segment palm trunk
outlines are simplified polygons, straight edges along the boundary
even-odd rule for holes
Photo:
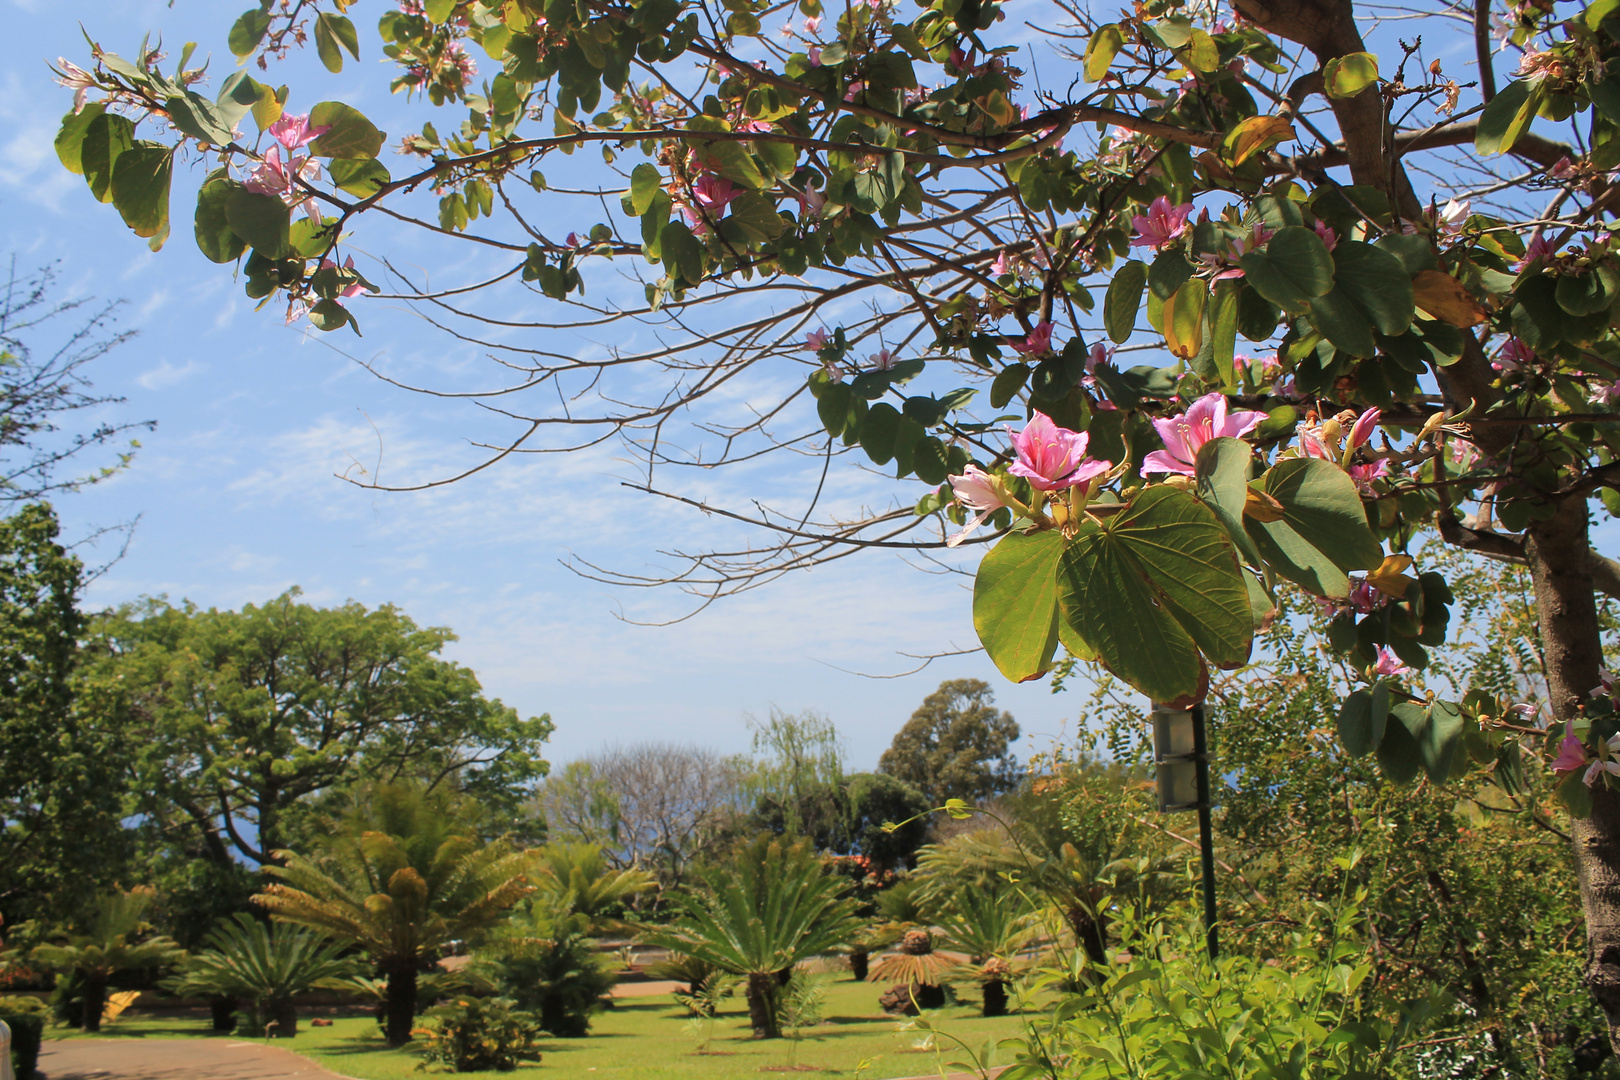
[[[781,1038],[779,1020],[775,1006],[778,989],[777,976],[773,973],[751,973],[747,980],[747,998],[751,1026],[756,1039]]]
[[[297,1031],[297,1011],[291,999],[277,999],[265,1002],[264,1013],[267,1025],[275,1038],[293,1038]]]
[[[397,1048],[410,1042],[416,1012],[418,971],[412,962],[400,965],[388,971],[385,1029],[387,1045]]]
[[[999,1017],[1007,1014],[1008,1000],[1007,984],[1000,980],[994,980],[985,983],[983,987],[983,1000],[982,1015],[986,1017]]]
[[[869,951],[861,948],[851,950],[849,958],[851,971],[854,981],[861,982],[866,981],[869,971]]]
[[[105,1009],[107,985],[107,978],[103,975],[86,976],[84,987],[81,1021],[81,1031],[87,1033],[96,1033],[100,1031],[102,1018]]]
[[[239,1003],[235,997],[217,995],[208,999],[213,1032],[229,1032],[234,1030],[236,1015]]]

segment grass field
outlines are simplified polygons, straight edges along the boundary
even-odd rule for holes
[[[876,1004],[882,987],[851,982],[846,977],[830,985],[824,1024],[806,1030],[796,1047],[790,1039],[761,1042],[751,1039],[744,1005],[736,999],[714,1020],[708,1053],[697,1053],[701,1035],[689,1025],[685,1010],[668,995],[620,999],[613,1008],[595,1016],[591,1036],[576,1040],[548,1040],[541,1044],[542,1062],[520,1068],[517,1073],[464,1073],[469,1077],[551,1075],[608,1080],[755,1080],[773,1075],[834,1076],[865,1080],[937,1074],[950,1062],[966,1060],[967,1054],[947,1036],[954,1036],[981,1052],[986,1044],[1021,1034],[1023,1021],[1017,1016],[992,1019],[980,1018],[975,1000],[927,1014],[944,1035],[936,1036],[881,1013]],[[422,1076],[414,1049],[387,1050],[371,1017],[338,1018],[330,1028],[311,1028],[303,1018],[296,1038],[272,1041],[355,1080],[394,1080]],[[206,1022],[136,1016],[105,1028],[100,1038],[209,1038]],[[47,1037],[78,1037],[76,1033],[48,1032]]]

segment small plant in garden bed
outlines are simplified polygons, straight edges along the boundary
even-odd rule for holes
[[[417,1068],[432,1071],[469,1072],[485,1070],[513,1071],[521,1058],[538,1062],[540,1055],[534,1047],[541,1029],[530,1017],[513,1009],[511,1003],[502,999],[467,998],[433,1010],[428,1014],[437,1020],[436,1027],[413,1030],[412,1035],[422,1037],[422,1061]]]

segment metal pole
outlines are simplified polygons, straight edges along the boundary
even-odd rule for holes
[[[1211,960],[1217,960],[1219,953],[1217,922],[1216,889],[1208,751],[1203,704],[1198,704],[1192,710],[1195,747],[1198,819],[1207,949]]]

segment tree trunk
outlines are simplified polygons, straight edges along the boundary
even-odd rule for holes
[[[99,1033],[106,1000],[107,978],[103,975],[85,977],[81,1021],[81,1031],[87,1033]]]
[[[1558,722],[1577,718],[1590,690],[1598,684],[1602,653],[1592,581],[1584,569],[1589,547],[1586,500],[1581,497],[1568,497],[1550,520],[1534,524],[1528,531],[1526,553],[1533,580],[1550,705]],[[1592,787],[1593,811],[1589,817],[1573,819],[1571,829],[1588,942],[1584,981],[1604,1011],[1609,1025],[1611,1045],[1620,1053],[1620,795],[1600,782]]]
[[[982,1015],[986,1017],[999,1017],[1007,1014],[1008,1000],[1007,984],[1000,980],[994,980],[985,983],[983,987],[983,1002]]]
[[[756,1039],[781,1038],[778,1013],[775,1007],[778,988],[777,978],[774,973],[752,973],[747,978],[747,998],[751,1026]]]
[[[293,1038],[297,1031],[297,1011],[291,999],[267,1000],[264,1010],[267,1030],[274,1038]]]
[[[389,1046],[397,1048],[410,1042],[416,1012],[418,971],[414,963],[405,963],[388,971],[385,1026],[386,1040]]]
[[[209,1004],[212,1030],[216,1032],[229,1032],[234,1030],[235,1018],[239,1003],[235,997],[217,995],[209,998]]]
[[[854,981],[861,982],[866,981],[869,971],[869,963],[870,955],[867,949],[852,949],[849,957],[850,967]]]

